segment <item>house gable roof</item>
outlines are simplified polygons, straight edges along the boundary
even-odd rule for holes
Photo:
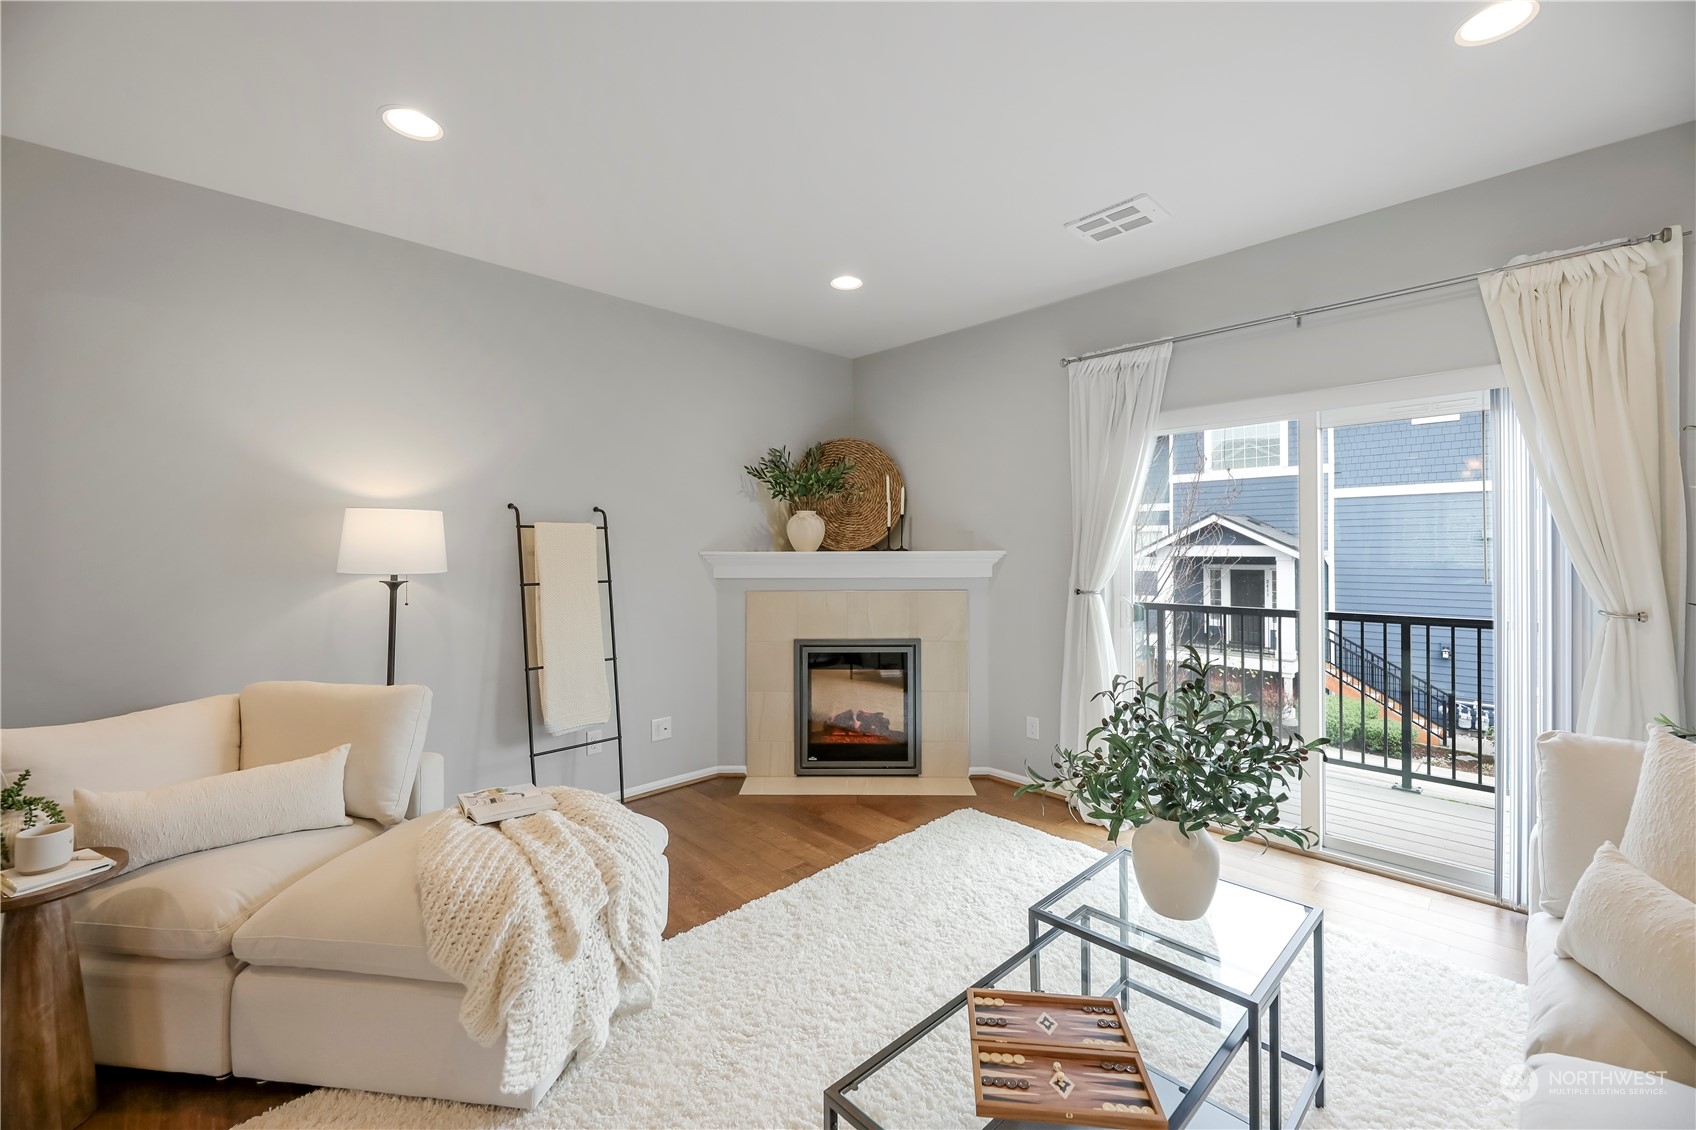
[[[1299,557],[1299,547],[1294,537],[1281,529],[1245,516],[1212,513],[1185,527],[1169,534],[1150,545],[1144,552],[1157,552],[1196,542],[1199,534],[1211,527],[1217,527],[1246,539],[1251,543],[1263,544],[1288,556]],[[1223,548],[1230,543],[1221,543]]]

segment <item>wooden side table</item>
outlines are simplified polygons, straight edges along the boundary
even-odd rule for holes
[[[0,995],[5,1005],[0,1023],[0,1055],[6,1075],[0,1085],[0,1121],[10,1130],[70,1130],[93,1115],[97,1102],[92,1046],[76,939],[70,914],[62,899],[119,875],[127,866],[129,855],[123,848],[94,848],[114,861],[115,866],[69,883],[15,898],[0,898],[0,912],[4,913],[4,937],[0,949]]]

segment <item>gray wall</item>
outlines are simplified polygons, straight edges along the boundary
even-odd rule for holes
[[[436,693],[429,745],[446,754],[450,790],[526,778],[511,501],[539,520],[585,519],[598,503],[613,520],[628,777],[640,784],[717,762],[716,595],[697,552],[708,545],[759,549],[769,544],[762,507],[745,495],[740,466],[774,442],[795,445],[842,430],[850,411],[848,361],[234,197],[9,140],[4,145],[3,715],[8,727],[80,720],[223,691],[263,678],[382,681],[386,592],[375,579],[334,572],[343,506],[416,506],[445,510],[450,572],[417,579],[401,616],[399,680],[427,683]],[[612,789],[612,757],[556,756],[542,779]],[[650,743],[649,718],[672,716],[674,739]]]
[[[1696,125],[1688,124],[1351,219],[855,361],[855,409],[863,432],[901,461],[918,548],[988,545],[1008,550],[992,587],[991,745],[995,763],[1015,771],[1027,759],[1046,758],[1058,713],[1062,636],[1070,553],[1066,388],[1059,357],[1237,321],[1491,267],[1518,255],[1647,232],[1696,220]],[[1466,287],[1308,319],[1301,329],[1281,325],[1177,345],[1170,371],[1165,407],[1182,408],[1495,363],[1496,351],[1476,288]],[[1696,420],[1686,344],[1683,421]],[[1033,742],[1022,736],[1026,714],[1041,717],[1046,740]],[[1692,341],[1690,248],[1687,241],[1685,338]],[[1103,245],[1101,255],[1136,253],[1128,246]]]

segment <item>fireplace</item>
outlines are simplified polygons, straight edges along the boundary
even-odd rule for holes
[[[796,775],[916,775],[920,774],[919,640],[795,640]]]

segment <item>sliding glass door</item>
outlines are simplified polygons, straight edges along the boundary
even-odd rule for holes
[[[1121,671],[1168,688],[1185,677],[1181,666],[1192,653],[1212,669],[1214,680],[1257,703],[1282,734],[1298,731],[1301,676],[1298,603],[1300,558],[1299,431],[1297,421],[1285,419],[1169,434],[1158,445],[1131,552],[1115,579],[1112,606],[1118,609],[1118,650]],[[1286,823],[1300,822],[1300,783],[1281,810]]]
[[[1324,415],[1323,448],[1321,550],[1325,564],[1325,779],[1322,823],[1326,847],[1475,889],[1494,891],[1496,863],[1496,702],[1492,512],[1493,427],[1482,395],[1432,406]]]
[[[1130,547],[1110,591],[1121,672],[1168,686],[1183,676],[1180,665],[1192,648],[1231,689],[1253,700],[1280,731],[1325,740],[1283,809],[1283,819],[1318,832],[1321,850],[1480,892],[1501,893],[1502,829],[1521,821],[1505,819],[1497,755],[1498,655],[1495,619],[1502,548],[1495,503],[1498,439],[1490,392],[1438,388],[1430,395],[1373,401],[1360,390],[1344,390],[1340,406],[1291,401],[1287,413],[1260,418],[1190,412],[1160,440]],[[1476,389],[1493,370],[1469,375]]]

